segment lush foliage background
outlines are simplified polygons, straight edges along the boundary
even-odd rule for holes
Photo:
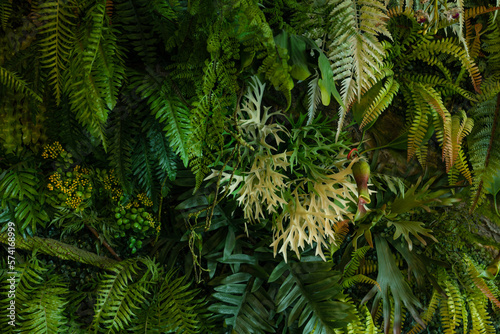
[[[499,4],[487,1],[267,0],[170,1],[166,0],[0,0],[0,250],[0,327],[6,333],[422,333],[500,333],[500,291],[497,277],[500,266],[500,222],[496,197],[500,189],[500,27]],[[16,327],[8,324],[8,267],[9,243],[16,242]]]

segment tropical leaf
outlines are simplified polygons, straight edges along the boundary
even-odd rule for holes
[[[38,43],[41,53],[40,60],[43,67],[48,69],[48,81],[53,86],[57,104],[60,104],[63,88],[63,72],[66,70],[75,41],[74,29],[76,17],[73,8],[76,5],[70,0],[51,0],[38,3],[37,13],[40,17],[41,26],[39,30],[41,37]]]
[[[314,262],[292,263],[281,262],[270,275],[269,282],[273,282],[282,276],[284,280],[276,296],[276,312],[282,312],[290,308],[287,325],[291,326],[297,320],[304,334],[313,332],[324,333],[334,333],[334,329],[346,326],[352,316],[353,309],[351,305],[339,300],[343,299],[342,287],[340,283],[341,276],[339,272],[331,270],[333,264],[322,262]]]

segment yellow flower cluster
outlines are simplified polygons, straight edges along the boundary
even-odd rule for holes
[[[52,159],[56,159],[64,150],[61,145],[57,140],[56,142],[52,143],[54,144],[44,146],[44,150],[42,154],[42,156],[45,160],[46,159],[50,157]]]
[[[138,194],[138,198],[144,206],[151,207],[153,204],[152,200],[144,193]]]
[[[47,186],[50,191],[56,190],[60,193],[58,197],[62,200],[64,200],[67,206],[74,209],[78,208],[91,192],[92,190],[92,186],[88,177],[89,170],[80,166],[76,166],[72,172],[67,172],[65,175],[58,172],[56,172],[49,177],[50,182]]]
[[[104,188],[110,192],[111,194],[112,200],[118,201],[123,195],[123,191],[119,185],[118,179],[113,175],[113,170],[111,170],[109,175],[104,179]]]

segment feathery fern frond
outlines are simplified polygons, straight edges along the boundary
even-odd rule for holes
[[[151,301],[147,301],[144,304],[136,321],[137,325],[131,328],[132,331],[138,333],[169,333],[173,332],[177,333],[190,334],[200,333],[208,325],[203,317],[204,307],[205,303],[203,299],[198,297],[199,291],[192,288],[192,285],[186,282],[184,277],[175,277],[175,271],[171,270],[159,281],[158,288]]]
[[[11,14],[12,14],[12,5],[11,1],[7,0],[0,0],[0,24],[2,28],[5,31],[7,29],[7,25]]]
[[[369,107],[365,112],[363,120],[360,126],[361,129],[368,124],[376,119],[388,107],[399,90],[399,85],[397,81],[396,82],[392,76],[388,77],[384,85],[380,90],[378,94],[372,103]]]
[[[21,78],[14,72],[12,72],[5,68],[0,66],[0,83],[4,85],[9,89],[21,92],[29,96],[33,97],[36,101],[41,102],[42,100],[41,96],[31,89],[25,81]]]
[[[308,118],[307,125],[310,125],[314,119],[317,107],[321,101],[321,89],[318,84],[319,80],[319,74],[317,74],[309,81],[308,86]]]
[[[470,159],[473,169],[473,183],[471,191],[472,204],[470,210],[472,211],[481,203],[485,196],[485,184],[489,184],[495,172],[500,169],[500,135],[498,125],[500,121],[500,94],[495,98],[477,105],[470,113],[474,120],[475,126],[468,140]]]
[[[159,42],[154,34],[152,23],[154,22],[148,9],[150,5],[148,1],[141,0],[137,1],[131,0],[119,0],[114,2],[114,8],[115,14],[113,18],[113,25],[116,25],[121,32],[120,39],[125,39],[119,43],[130,44],[134,46],[127,51],[131,52],[135,51],[143,60],[145,64],[151,65],[155,64],[157,56],[157,51],[156,47]]]
[[[442,298],[440,294],[437,290],[433,289],[433,293],[426,310],[421,316],[421,318],[425,325],[429,324],[434,316],[435,313],[439,303]],[[408,333],[409,334],[417,334],[421,332],[424,328],[421,324],[417,323],[412,327]]]
[[[360,262],[371,248],[370,246],[364,246],[353,251],[352,256],[351,254],[351,259],[347,264],[344,269],[343,276],[346,277],[350,277],[354,275],[358,269],[360,264]]]
[[[156,178],[156,170],[155,161],[146,140],[143,135],[140,135],[133,153],[132,168],[133,173],[139,185],[146,190],[147,197],[154,199],[158,198],[160,182]]]
[[[132,173],[131,166],[132,162],[131,158],[133,149],[136,143],[135,139],[132,133],[139,130],[133,120],[133,115],[131,115],[131,109],[134,106],[122,106],[120,105],[112,111],[110,117],[110,128],[108,129],[109,155],[110,164],[113,168],[116,175],[123,189],[127,192],[131,191],[130,177]]]
[[[47,276],[47,269],[43,268],[41,263],[34,256],[31,259],[23,264],[16,266],[17,273],[16,282],[16,292],[15,299],[17,312],[16,317],[16,328],[23,333],[66,333],[68,329],[65,324],[69,321],[64,313],[67,302],[66,297],[69,291],[61,281],[57,275],[51,274],[49,279]]]
[[[2,173],[0,181],[0,192],[4,199],[10,199],[14,198],[21,201],[26,198],[35,201],[35,197],[38,195],[37,186],[39,181],[36,176],[37,174],[36,170],[28,168],[23,169],[18,171],[14,170],[7,171],[6,173]]]
[[[329,30],[332,42],[329,46],[328,56],[333,63],[333,74],[342,73],[342,78],[337,74],[336,78],[342,79],[342,101],[347,108],[353,101],[356,95],[360,98],[362,93],[366,91],[372,86],[381,67],[385,56],[385,51],[377,36],[379,34],[392,38],[386,26],[388,17],[385,12],[385,7],[379,0],[359,1],[331,1],[332,8],[329,14]],[[339,111],[339,123],[337,137],[348,109],[341,107]]]
[[[421,42],[417,45],[412,53],[408,56],[408,60],[419,59],[431,65],[436,65],[439,61],[436,55],[440,53],[444,54],[448,54],[457,58],[468,71],[475,89],[478,93],[480,92],[481,76],[478,67],[468,55],[466,51],[458,44],[457,44],[453,38],[445,38],[445,39]]]
[[[142,81],[138,82],[137,91],[147,100],[152,112],[159,121],[165,125],[164,130],[171,146],[180,157],[186,167],[189,160],[189,153],[188,141],[192,129],[190,119],[190,114],[188,108],[180,101],[178,97],[171,93],[171,89],[169,86],[169,79],[162,78],[150,70],[147,75],[143,77]]]
[[[38,9],[37,13],[40,17],[41,26],[38,30],[42,37],[39,42],[40,50],[41,54],[40,58],[42,67],[47,68],[49,72],[48,75],[48,81],[54,88],[57,105],[60,103],[63,89],[63,73],[69,61],[71,51],[75,42],[74,29],[76,17],[73,11],[74,2],[63,0],[48,0],[38,4]]]
[[[118,262],[109,268],[112,272],[102,275],[97,292],[97,298],[95,306],[95,315],[89,330],[97,334],[103,330],[112,333],[117,333],[129,327],[141,308],[140,306],[146,301],[146,296],[150,294],[149,287],[153,279],[157,278],[158,272],[158,268],[151,260],[138,258]]]
[[[442,326],[446,333],[452,333],[459,328],[463,320],[463,311],[466,306],[459,288],[455,280],[450,279],[446,270],[440,267],[439,274],[439,280],[448,298],[440,300],[440,315]]]

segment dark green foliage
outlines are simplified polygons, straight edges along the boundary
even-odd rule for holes
[[[488,279],[494,260],[489,248],[499,248],[496,203],[499,163],[498,119],[500,84],[500,19],[495,8],[477,7],[475,2],[351,0],[308,1],[118,0],[0,0],[0,240],[3,256],[0,260],[0,327],[7,333],[314,333],[351,334],[419,332],[474,333],[493,333],[500,325],[498,282]],[[6,307],[10,302],[8,278],[13,270],[16,282],[16,328],[9,326]],[[372,179],[358,185],[353,172],[362,160]],[[454,206],[460,199],[481,212],[466,216],[464,207]],[[363,304],[373,297],[371,312]]]

